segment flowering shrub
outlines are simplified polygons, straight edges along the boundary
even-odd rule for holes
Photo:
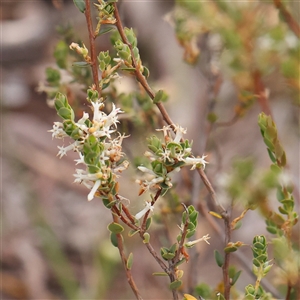
[[[53,123],[52,138],[73,140],[68,146],[59,146],[58,157],[63,158],[69,150],[78,153],[79,158],[75,160],[76,165],[83,165],[83,169],[76,169],[75,182],[87,187],[87,199],[100,198],[112,214],[112,221],[108,226],[111,242],[119,251],[125,270],[128,282],[136,298],[142,299],[142,293],[135,283],[131,270],[134,266],[133,253],[125,254],[123,237],[125,226],[129,229],[129,236],[139,235],[143,243],[163,271],[153,274],[169,276],[169,287],[174,299],[221,299],[272,299],[280,294],[273,295],[263,285],[263,277],[272,270],[273,260],[268,258],[268,245],[273,244],[275,261],[282,270],[281,279],[286,299],[297,299],[297,259],[292,265],[293,257],[299,258],[299,250],[293,240],[293,228],[299,219],[295,209],[292,184],[283,181],[286,165],[286,155],[279,139],[276,126],[270,114],[269,95],[262,82],[263,73],[267,71],[267,61],[273,58],[285,70],[283,74],[298,92],[300,87],[294,81],[297,71],[292,67],[296,59],[293,47],[279,47],[282,31],[291,37],[295,33],[299,38],[299,28],[292,21],[291,16],[281,2],[273,1],[287,23],[266,24],[263,28],[272,40],[272,45],[259,51],[257,47],[262,35],[259,29],[264,21],[260,12],[275,8],[270,4],[256,3],[230,4],[220,1],[197,2],[177,1],[168,18],[174,27],[177,38],[184,49],[184,59],[191,64],[195,64],[201,53],[196,41],[209,31],[210,38],[218,37],[218,49],[209,49],[212,57],[209,70],[214,92],[213,98],[217,97],[221,72],[220,64],[224,63],[237,87],[240,101],[235,110],[235,116],[228,126],[243,116],[255,101],[259,102],[263,112],[258,116],[258,123],[272,163],[270,170],[261,176],[260,183],[249,185],[255,173],[252,164],[246,161],[237,163],[235,170],[220,187],[233,201],[228,205],[221,202],[204,170],[209,161],[207,153],[199,156],[193,154],[192,142],[183,137],[187,130],[172,121],[163,104],[169,98],[163,90],[153,91],[148,81],[149,71],[143,64],[134,30],[123,26],[115,0],[100,0],[92,6],[97,12],[97,25],[93,31],[90,1],[79,0],[74,2],[79,11],[85,15],[89,34],[90,47],[72,41],[68,47],[65,41],[60,42],[55,53],[58,67],[71,73],[74,80],[86,88],[86,99],[93,113],[92,117],[85,111],[76,122],[75,112],[68,100],[66,83],[61,81],[60,70],[47,68],[47,85],[43,87],[62,121]],[[182,202],[180,225],[176,240],[169,247],[163,246],[159,253],[151,243],[151,216],[158,200],[163,201],[174,187],[173,174],[181,171],[185,166],[197,171],[212,200],[209,213],[213,225],[220,218],[224,223],[224,248],[222,252],[214,250],[216,264],[222,269],[223,281],[217,288],[204,284],[195,285],[193,292],[185,292],[184,277],[179,265],[190,260],[189,250],[199,242],[215,238],[205,234],[201,239],[189,240],[196,232],[199,221],[199,213],[193,204]],[[157,106],[166,125],[156,130],[162,133],[148,137],[144,163],[136,168],[143,174],[136,182],[140,185],[139,195],[149,193],[149,199],[141,211],[133,214],[130,205],[125,205],[126,198],[119,194],[119,176],[125,176],[129,163],[122,147],[123,140],[127,137],[119,128],[119,115],[131,110],[130,104],[134,96],[145,111],[152,105],[147,97]],[[241,241],[232,241],[232,231],[240,228],[242,220],[248,211],[260,208],[266,221],[268,231],[275,236],[268,241],[264,235],[256,235],[251,246]],[[247,284],[242,292],[234,288],[242,271],[230,266],[230,257],[243,246],[251,247],[254,260],[248,262],[248,268],[253,270],[255,284]],[[128,95],[117,93],[114,83],[121,73],[134,76],[144,91]],[[96,52],[95,39],[107,32],[111,32],[111,41],[115,51]],[[262,202],[272,189],[277,189],[277,198],[281,205],[276,213]],[[211,127],[225,125],[218,122],[218,115],[211,109],[207,117]],[[242,213],[234,219],[229,208],[238,203],[243,207]],[[124,111],[113,102],[116,98],[123,100]],[[224,46],[230,49],[222,58],[221,53]],[[252,23],[249,18],[249,10],[256,17]],[[293,70],[289,73],[286,69],[289,62]],[[243,18],[249,21],[250,27],[244,27],[249,23],[243,22]],[[70,67],[70,63],[81,70]],[[295,42],[299,48],[299,40]]]

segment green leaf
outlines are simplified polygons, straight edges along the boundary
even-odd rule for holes
[[[104,206],[110,209],[113,205],[117,203],[117,202],[116,200],[112,201],[111,201],[107,198],[102,198],[102,199]]]
[[[225,253],[229,253],[237,251],[238,247],[234,246],[228,246],[230,247],[225,247],[224,250]]]
[[[133,230],[133,229],[129,231],[128,236],[131,237],[135,235],[135,234],[139,232],[139,230]]]
[[[255,257],[252,262],[254,263],[252,264],[259,268],[261,264],[259,261],[259,259],[258,261]]]
[[[57,65],[61,68],[64,69],[66,69],[66,62],[69,51],[69,47],[65,41],[59,41],[56,46],[54,52],[54,56],[56,60]]]
[[[133,262],[133,253],[130,253],[127,260],[126,266],[128,270],[132,270],[131,269]]]
[[[150,227],[152,222],[152,218],[150,216],[146,221],[146,229],[147,231]]]
[[[168,274],[164,272],[155,272],[151,274],[154,276],[168,276]]]
[[[169,284],[170,289],[175,290],[173,289],[177,289],[182,285],[182,281],[178,280],[173,281],[170,285]]]
[[[239,229],[242,225],[242,221],[238,221],[234,226],[233,230],[235,230]]]
[[[195,226],[197,223],[198,212],[197,211],[193,211],[193,212],[189,214],[189,219]]]
[[[288,211],[286,210],[281,206],[279,206],[278,209],[281,214],[288,215]]]
[[[232,278],[231,279],[231,283],[230,283],[232,287],[234,284],[235,284],[239,277],[242,271],[241,270],[237,272],[236,272]]]
[[[153,103],[156,104],[160,102],[162,102],[166,101],[168,97],[166,93],[163,90],[159,90],[155,95],[155,97],[153,99]]]
[[[84,61],[80,61],[82,62],[75,62],[72,64],[73,66],[82,68],[90,66],[90,64]]]
[[[113,222],[114,223],[110,223],[107,228],[109,228],[107,229],[113,233],[117,234],[123,232],[124,230],[123,226],[120,225],[120,224]]]
[[[149,243],[150,239],[150,234],[146,232],[146,234],[145,232],[143,236],[144,238],[143,243],[145,244]]]
[[[125,71],[134,72],[136,69],[132,67],[133,68],[128,67],[124,67],[119,69],[123,70],[121,71]]]
[[[46,68],[46,79],[48,83],[52,86],[56,86],[59,85],[60,77],[61,79],[60,73],[59,71],[50,67]]]
[[[277,234],[277,228],[272,226],[267,226],[266,229],[269,233],[273,234]]]
[[[210,112],[207,116],[207,120],[211,123],[215,123],[217,121],[218,117],[216,114],[211,112],[211,114]]]
[[[98,35],[103,35],[109,32],[114,31],[115,31],[115,27],[109,26],[105,26],[107,27],[101,27],[101,28]]]
[[[114,247],[118,247],[118,242],[117,235],[116,234],[112,232],[110,235],[110,239],[112,244]]]
[[[202,297],[202,299],[208,299],[211,297],[211,292],[212,292],[210,287],[209,285],[205,283],[202,283],[198,285],[195,288],[195,293],[200,296]],[[200,297],[199,298],[201,299]]]
[[[86,5],[84,0],[73,0],[73,1],[75,5],[79,10],[80,12],[84,13],[85,11]]]
[[[215,259],[217,263],[218,266],[221,267],[223,266],[224,262],[224,258],[216,249],[214,252]]]
[[[73,119],[72,112],[70,109],[63,107],[59,109],[58,112],[57,112],[60,117],[66,120],[71,120]]]
[[[163,254],[162,257],[166,260],[170,260],[174,258],[175,256],[175,254],[173,253],[168,253],[170,252]]]
[[[143,67],[143,72],[142,73],[146,79],[150,76],[150,72],[148,68],[144,66]]]
[[[273,153],[268,147],[267,150],[270,158],[273,163],[277,162],[276,161],[275,155]]]

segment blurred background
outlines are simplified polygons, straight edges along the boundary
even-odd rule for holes
[[[47,132],[58,118],[54,109],[47,107],[46,94],[37,92],[38,85],[45,80],[45,67],[55,66],[53,51],[59,39],[56,29],[58,25],[71,24],[88,46],[84,15],[79,13],[71,1],[1,1],[1,10],[1,199],[2,203],[1,224],[1,299],[133,299],[133,294],[128,287],[117,249],[110,244],[107,226],[112,218],[99,198],[87,203],[87,191],[83,186],[72,184],[75,168],[72,153],[60,160],[56,155],[60,141],[52,140],[51,133]],[[206,117],[211,90],[211,78],[205,71],[205,62],[210,50],[202,40],[202,59],[195,68],[183,62],[183,50],[179,45],[167,15],[173,7],[173,1],[122,1],[120,9],[125,26],[136,28],[142,60],[151,69],[150,81],[156,89],[165,89],[170,96],[166,106],[174,122],[188,129],[187,138],[194,140],[194,153],[200,155],[206,150],[211,164],[206,168],[210,178],[217,180],[219,175],[230,171],[235,158],[252,158],[258,168],[269,168],[270,162],[257,125],[257,117],[262,109],[257,103],[237,122],[228,127],[223,127],[213,132],[213,143],[207,148],[207,137],[208,127]],[[294,184],[296,200],[299,201],[299,106],[295,105],[289,93],[284,93],[288,87],[276,77],[268,76],[264,82],[271,91],[271,109],[287,154],[290,177]],[[197,238],[209,233],[211,245],[202,244],[191,254],[197,263],[192,266],[187,265],[185,274],[189,287],[205,282],[212,286],[217,286],[221,279],[221,272],[214,261],[212,249],[222,249],[222,240],[206,218],[200,217]],[[134,251],[133,275],[145,299],[171,299],[167,278],[155,278],[151,274],[160,270],[139,239],[124,237],[128,253]],[[233,83],[224,76],[220,88],[216,110],[221,116],[223,121],[231,120],[238,97]],[[251,243],[254,234],[266,234],[264,221],[251,211],[245,218],[242,233],[235,233],[234,239]],[[121,180],[122,195],[132,200],[133,214],[143,208],[143,201],[138,198],[138,187],[134,182],[136,176],[133,170],[128,170],[129,177]],[[206,197],[199,178],[187,170],[184,175],[189,179],[178,184],[179,189],[185,183],[192,183],[193,189],[185,187],[181,197],[192,204],[199,195]],[[141,138],[128,138],[124,144],[124,148],[135,153],[139,149],[145,151]],[[153,227],[154,236],[153,242],[158,252],[163,241],[164,227],[159,223]],[[241,288],[253,280],[249,270],[242,274]],[[101,51],[111,48],[108,39],[99,39],[97,46]],[[133,82],[124,80],[120,82],[121,89],[131,89]],[[232,260],[243,267],[243,260],[238,257]],[[251,257],[251,251],[242,249],[243,255]],[[217,145],[217,151],[213,151],[213,146]],[[135,137],[134,126],[131,133]],[[276,199],[272,205],[276,206]]]

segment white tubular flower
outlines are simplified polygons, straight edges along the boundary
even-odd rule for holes
[[[142,166],[138,166],[137,168],[141,171],[145,173],[147,173],[156,177],[157,175],[151,170],[147,168]]]
[[[150,210],[152,213],[154,209],[154,205],[153,207],[150,202],[146,202],[146,205],[144,209],[135,215],[135,219],[138,220],[142,218],[149,210]]]
[[[209,163],[204,159],[208,156],[207,155],[203,155],[200,159],[200,157],[195,158],[189,157],[185,158],[184,161],[187,165],[192,165],[191,171],[192,170],[194,170],[197,166],[197,165],[201,164],[203,168],[204,169],[205,169],[205,165]]]
[[[55,138],[60,139],[64,139],[62,138],[69,136],[64,132],[63,128],[63,124],[60,122],[54,122],[53,127],[53,129],[48,131],[48,132],[52,132],[52,139]]]
[[[172,140],[176,143],[179,143],[183,136],[183,134],[186,134],[187,130],[182,127],[178,125],[179,126],[175,126],[176,135],[175,136],[174,140]]]
[[[150,161],[154,161],[156,158],[156,157],[152,152],[148,151],[147,150],[144,154],[144,156],[148,158]]]
[[[83,131],[87,132],[88,130],[88,128],[85,123],[86,120],[89,119],[89,114],[85,112],[84,111],[82,118],[77,121],[76,125]]]
[[[102,174],[97,173],[93,174],[89,173],[84,170],[80,169],[76,169],[76,174],[73,175],[75,178],[74,182],[77,183],[82,183],[87,182],[94,181],[98,180],[101,176]]]
[[[91,201],[94,197],[95,194],[97,190],[101,184],[101,180],[99,178],[94,184],[94,185],[91,190],[87,197],[88,201]]]
[[[59,156],[59,158],[63,158],[61,157],[66,156],[68,151],[72,150],[76,150],[78,145],[77,144],[75,141],[72,145],[71,143],[70,145],[66,147],[62,146],[56,146],[59,148],[59,152],[58,152],[57,156]]]
[[[87,58],[88,56],[88,50],[84,44],[82,45],[84,46],[80,47],[79,44],[72,42],[70,46],[68,47],[72,50],[76,50],[77,53],[83,55],[84,58]]]
[[[191,248],[192,247],[197,243],[201,241],[205,241],[207,244],[211,244],[207,241],[210,239],[209,234],[206,235],[199,239],[192,241],[187,242],[185,245],[187,248]]]
[[[98,138],[106,136],[104,137],[107,137],[109,139],[111,139],[111,133],[115,132],[115,130],[109,130],[109,127],[103,127],[102,129],[97,131],[93,132],[93,135]]]
[[[169,125],[165,126],[164,125],[162,129],[156,129],[156,131],[163,131],[164,137],[167,137],[170,130],[171,130],[171,126]]]
[[[104,105],[103,103],[98,100],[97,102],[92,102],[93,110],[94,114],[93,115],[93,120],[95,123],[95,121],[100,123],[102,121],[104,113],[100,110]]]
[[[117,127],[117,123],[119,123],[118,119],[117,114],[122,113],[124,112],[119,108],[116,108],[114,104],[113,103],[113,107],[111,113],[107,116],[105,125],[106,127],[110,127],[111,125],[115,125],[113,126]]]
[[[84,160],[84,156],[79,152],[79,157],[81,158],[73,160],[76,162],[76,165],[81,164],[85,164]]]
[[[160,156],[163,161],[166,162],[167,160],[172,161],[171,157],[170,159],[171,151],[167,149],[165,149],[164,152],[162,152]]]

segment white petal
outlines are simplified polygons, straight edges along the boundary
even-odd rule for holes
[[[95,192],[96,192],[99,187],[101,183],[101,180],[100,179],[96,181],[93,187],[87,197],[88,201],[91,201],[94,197]]]

